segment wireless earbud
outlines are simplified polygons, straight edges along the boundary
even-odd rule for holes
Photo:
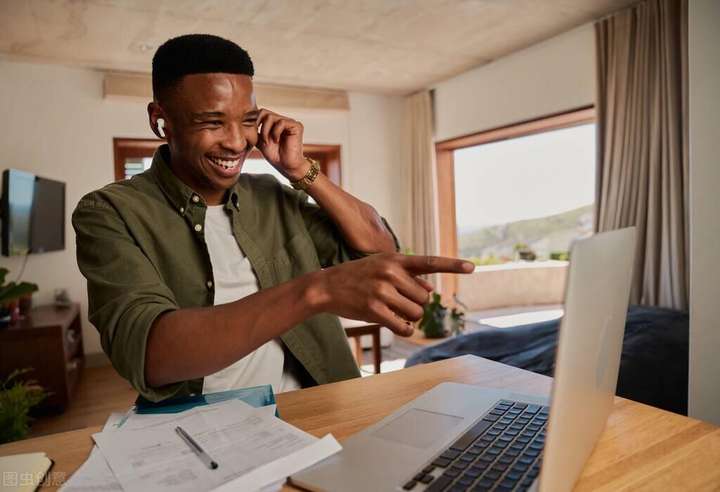
[[[162,118],[158,118],[157,121],[157,131],[161,138],[165,138],[166,136],[164,130],[164,119]]]

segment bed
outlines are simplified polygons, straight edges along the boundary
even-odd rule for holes
[[[688,358],[688,314],[684,312],[644,306],[631,306],[628,311],[617,389],[619,396],[681,414],[687,414]],[[556,350],[559,319],[532,324],[502,328],[488,327],[476,332],[455,337],[435,346],[426,348],[412,355],[406,362],[406,367],[467,354],[471,354],[552,377]]]

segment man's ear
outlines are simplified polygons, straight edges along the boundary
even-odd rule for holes
[[[164,140],[167,140],[168,134],[166,127],[166,121],[162,110],[158,104],[154,102],[149,103],[147,108],[148,112],[150,128],[157,137]]]

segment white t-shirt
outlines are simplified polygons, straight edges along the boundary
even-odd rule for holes
[[[208,206],[205,221],[205,238],[213,271],[215,292],[214,306],[232,302],[257,292],[259,288],[257,279],[249,261],[240,248],[232,232],[230,218],[223,206]],[[271,384],[275,393],[297,389],[301,387],[296,377],[289,371],[284,369],[285,355],[280,341],[276,339],[268,342],[235,363],[215,373],[204,378],[203,394],[266,384]],[[238,332],[242,330],[242,326],[237,326]]]

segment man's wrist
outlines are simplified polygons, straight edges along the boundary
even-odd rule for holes
[[[300,177],[296,179],[291,179],[291,184],[293,188],[304,191],[307,191],[320,174],[320,165],[317,160],[306,157],[305,158],[307,165],[305,173]]]
[[[331,299],[325,280],[326,272],[322,270],[310,273],[303,276],[302,295],[302,302],[312,312],[312,316],[326,311],[329,306]]]
[[[303,162],[299,165],[294,167],[292,172],[287,174],[287,178],[292,182],[300,180],[307,174],[311,167],[311,163],[307,160],[303,158]]]

